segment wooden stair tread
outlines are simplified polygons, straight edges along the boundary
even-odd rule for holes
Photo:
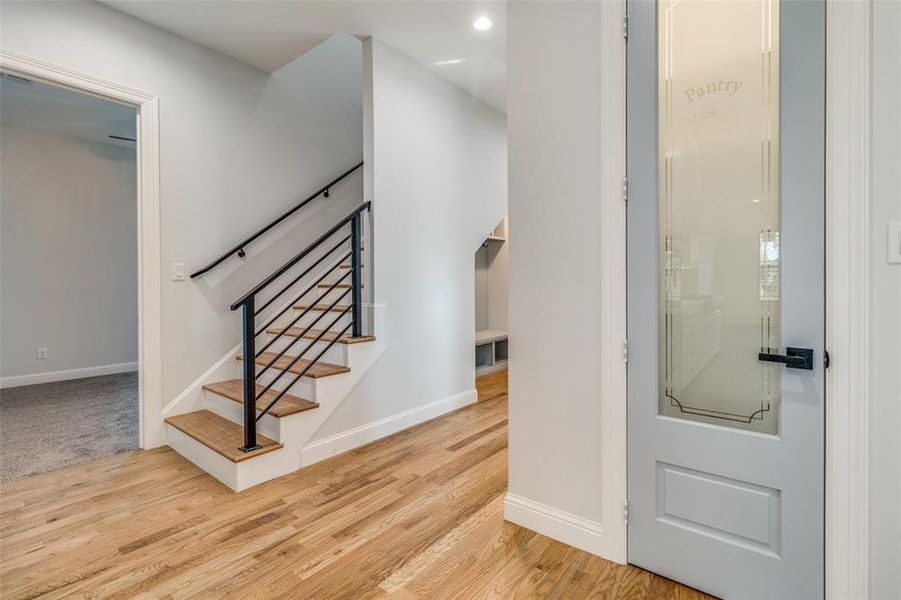
[[[306,372],[305,376],[313,378],[325,377],[350,372],[350,368],[344,366],[321,362],[317,362]],[[284,355],[275,362],[273,366],[274,369],[283,370],[294,360],[295,356]],[[255,359],[257,364],[263,366],[267,365],[278,354],[271,352],[265,352]],[[311,361],[307,359],[299,359],[289,370],[291,373],[298,374],[302,372]],[[243,360],[242,356],[238,355],[237,360]]]
[[[266,413],[278,418],[319,407],[317,403],[290,394],[286,394]],[[243,405],[243,379],[233,379],[204,385],[203,389],[210,391],[230,400],[234,401]],[[274,389],[270,389],[258,399],[256,404],[257,410],[262,411],[280,392]],[[257,396],[263,390],[265,386],[257,384]]]
[[[372,341],[376,340],[374,336],[362,336],[354,337],[347,334],[342,335],[338,339],[338,332],[330,331],[326,331],[323,335],[320,341],[329,342],[333,341],[337,339],[337,343],[346,344],[353,344]],[[265,333],[272,334],[278,334],[284,332],[285,335],[292,337],[302,337],[305,339],[317,339],[323,330],[311,329],[303,335],[304,328],[296,327],[292,327],[286,330],[278,327],[267,329]]]
[[[336,284],[320,283],[317,287],[321,289],[326,289],[334,287],[336,289],[347,289],[351,288],[351,284]],[[361,289],[365,289],[365,284],[361,284]]]
[[[317,311],[321,312],[325,311],[336,312],[343,312],[344,310],[348,310],[348,314],[350,314],[350,305],[337,305],[330,309],[329,310],[330,304],[316,304],[311,307],[308,305],[297,305],[292,308],[299,310],[305,310],[309,308],[313,311]]]
[[[242,426],[207,410],[201,410],[194,412],[166,418],[165,422],[172,426],[231,461],[236,463],[282,448],[282,444],[257,433],[257,442],[262,448],[245,453],[239,449],[244,444],[244,432]]]

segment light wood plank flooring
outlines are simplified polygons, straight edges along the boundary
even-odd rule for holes
[[[503,521],[502,506],[507,477],[507,414],[506,373],[495,373],[479,380],[480,403],[237,495],[167,448],[133,452],[0,486],[0,595],[3,599],[43,597],[176,598],[406,599],[471,598],[705,598],[702,594],[634,567],[616,565]]]

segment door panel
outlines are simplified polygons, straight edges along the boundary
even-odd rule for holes
[[[824,7],[822,1],[775,0],[633,0],[629,2],[628,79],[628,166],[629,504],[629,562],[725,598],[803,598],[823,596],[824,403],[822,362],[824,346]],[[786,346],[813,349],[812,370],[761,360],[786,354]]]
[[[657,521],[684,528],[715,539],[754,550],[775,557],[779,557],[779,532],[781,528],[780,491],[694,470],[657,462]]]

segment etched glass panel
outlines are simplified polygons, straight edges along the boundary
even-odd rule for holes
[[[777,434],[782,366],[757,360],[760,349],[780,352],[780,266],[778,154],[778,3],[772,0],[662,0],[658,3],[659,69],[660,224],[659,233],[661,415]]]

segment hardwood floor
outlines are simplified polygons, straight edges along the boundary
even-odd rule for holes
[[[133,452],[0,486],[0,595],[4,599],[42,597],[165,598],[417,599],[434,598],[679,598],[706,598],[703,594],[634,567],[613,564],[502,520],[507,474],[507,415],[506,372],[479,379],[480,403],[236,495],[168,448]]]

